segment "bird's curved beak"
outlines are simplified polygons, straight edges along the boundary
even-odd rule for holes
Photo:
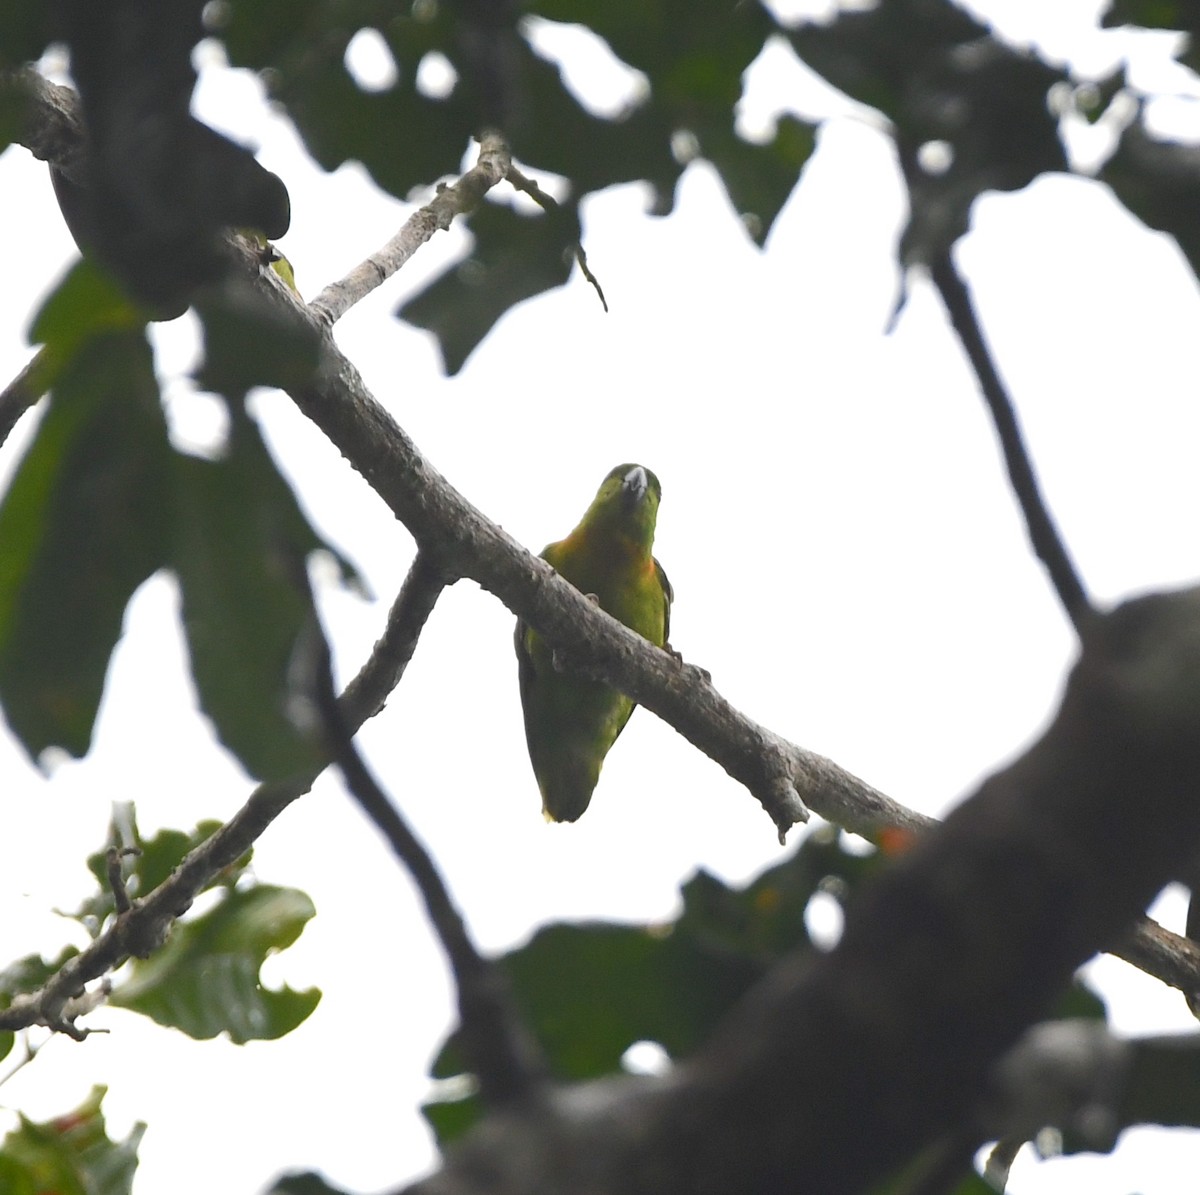
[[[623,497],[632,505],[641,501],[648,489],[649,483],[646,469],[642,466],[638,465],[629,470],[622,480]]]

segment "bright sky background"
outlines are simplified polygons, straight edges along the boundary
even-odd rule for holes
[[[753,249],[707,165],[687,170],[673,217],[649,219],[641,188],[618,188],[586,204],[586,249],[612,306],[606,317],[582,278],[509,314],[455,380],[442,377],[433,343],[390,313],[466,244],[459,230],[444,235],[339,324],[337,338],[380,400],[457,488],[533,549],[571,529],[610,466],[631,459],[653,467],[665,486],[656,551],[676,587],[672,643],[749,714],[924,812],[941,813],[1036,736],[1056,702],[1074,649],[1068,627],[1029,549],[981,400],[932,290],[919,278],[893,335],[883,333],[898,282],[892,254],[905,206],[887,137],[775,46],[753,70],[744,120],[760,130],[781,107],[834,115],[764,254]],[[335,783],[323,781],[260,841],[256,874],[310,892],[319,914],[297,945],[267,966],[270,980],[325,990],[314,1017],[278,1044],[196,1043],[116,1009],[94,1013],[87,1043],[57,1040],[0,1091],[0,1130],[16,1107],[38,1119],[70,1109],[101,1081],[113,1132],[147,1119],[136,1195],[253,1191],[284,1167],[317,1167],[353,1191],[379,1189],[429,1165],[434,1153],[414,1106],[427,1091],[426,1067],[450,1021],[446,972],[407,881]],[[1195,580],[1197,285],[1173,243],[1140,227],[1099,185],[1063,176],[980,202],[959,253],[1003,374],[1012,388],[1047,496],[1092,593],[1102,602]],[[430,845],[483,948],[502,951],[550,918],[670,918],[679,884],[700,866],[739,883],[782,856],[772,825],[749,795],[650,713],[638,713],[610,757],[589,814],[576,826],[546,827],[524,749],[507,610],[466,581],[442,597],[401,688],[359,737],[380,778]],[[71,907],[91,889],[83,858],[103,842],[111,801],[135,800],[143,832],[234,813],[251,787],[194,712],[169,580],[157,577],[133,601],[90,756],[40,776],[6,732],[0,742],[8,823],[0,965],[33,950],[55,953],[73,930],[50,910]],[[292,191],[293,229],[282,242],[308,298],[384,242],[412,209],[378,193],[357,167],[328,176],[312,165],[250,78],[209,65],[196,101],[200,115],[252,142]],[[255,405],[315,524],[361,566],[378,599],[370,603],[325,585],[322,602],[345,678],[366,658],[413,553],[410,537],[332,447],[277,393]],[[0,374],[5,382],[24,364],[29,316],[75,255],[41,165],[17,148],[0,157],[0,192],[22,206],[3,241],[6,285],[0,293]],[[1003,32],[1098,72],[1135,52],[1139,86],[1195,90],[1193,77],[1169,64],[1170,37],[1089,31],[1098,3],[1006,2]],[[1129,1133],[1117,1158],[1016,1166],[1011,1189],[1021,1195],[1085,1188],[1095,1195],[1173,1195],[1200,1160],[1200,1136],[1179,1132]],[[1120,963],[1094,964],[1122,1032],[1195,1029],[1179,997]],[[190,330],[186,319],[159,331],[171,420],[182,443],[213,436],[215,403],[189,391]],[[577,82],[604,105],[630,84],[596,57]],[[1156,108],[1161,129],[1196,128],[1194,97]],[[0,455],[6,478],[34,423],[28,416]],[[1079,161],[1095,158],[1097,133],[1072,131]],[[1183,898],[1168,894],[1159,911],[1179,929]]]

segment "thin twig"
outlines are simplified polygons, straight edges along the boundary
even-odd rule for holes
[[[931,276],[975,372],[999,436],[1013,490],[1023,513],[1032,546],[1044,565],[1068,617],[1079,633],[1095,613],[1080,578],[1044,500],[1025,446],[1014,408],[988,351],[967,285],[955,267],[947,250],[932,262]]]
[[[106,871],[109,884],[113,893],[115,910],[118,915],[125,913],[132,907],[122,870],[122,861],[124,857],[141,854],[140,849],[136,847],[119,848],[114,846],[107,849],[106,856]]]
[[[234,817],[185,857],[170,877],[124,912],[88,948],[72,958],[36,992],[17,996],[7,1009],[0,1010],[0,1030],[18,1030],[38,1023],[78,1038],[84,1033],[69,1020],[69,1001],[83,993],[86,984],[110,972],[130,956],[145,957],[164,941],[173,922],[187,910],[195,896],[224,868],[239,858],[286,807],[309,790],[317,773],[293,780],[259,785]],[[445,584],[445,578],[426,554],[418,554],[390,611],[385,632],[340,700],[345,723],[356,728],[378,711],[403,674],[424,625]]]
[[[545,210],[553,210],[559,206],[558,201],[546,192],[533,180],[528,177],[514,164],[510,164],[506,180],[517,190],[527,195]],[[593,286],[602,304],[603,310],[607,313],[609,309],[603,290],[598,280],[589,267],[586,254],[581,241],[575,243],[575,258],[585,279]]]
[[[421,897],[429,919],[446,954],[454,976],[463,1042],[484,1098],[491,1107],[534,1095],[546,1080],[545,1060],[515,1011],[506,978],[495,963],[480,956],[431,856],[370,772],[354,744],[332,686],[328,643],[321,637],[316,682],[316,698],[330,752],[352,796],[385,837],[397,859],[409,873]]]
[[[46,391],[46,377],[49,353],[47,348],[43,346],[9,384],[0,393],[0,446],[4,443],[20,418],[27,410],[34,406]]]
[[[477,163],[453,185],[439,187],[434,199],[411,215],[399,231],[386,245],[354,268],[342,279],[326,287],[311,303],[311,308],[330,326],[358,302],[401,268],[435,232],[449,229],[455,217],[475,210],[488,190],[506,176],[512,160],[505,139],[497,132],[483,133]]]

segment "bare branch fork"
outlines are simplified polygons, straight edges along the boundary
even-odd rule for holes
[[[385,246],[354,268],[342,279],[326,287],[310,304],[310,308],[330,326],[352,307],[406,264],[413,254],[437,232],[447,230],[456,217],[474,211],[487,192],[507,176],[511,168],[511,155],[507,143],[499,133],[490,131],[482,134],[477,163],[453,185],[439,185],[435,198],[411,215],[398,232]]]

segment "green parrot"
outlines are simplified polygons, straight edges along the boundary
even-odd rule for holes
[[[625,463],[610,471],[578,526],[565,539],[549,544],[541,554],[560,574],[612,616],[659,647],[666,646],[673,593],[665,573],[651,552],[662,488],[655,474],[641,465]],[[518,621],[515,639],[527,742],[547,821],[576,821],[587,809],[605,757],[634,710],[633,700],[606,685],[556,669],[551,648],[533,629]]]

